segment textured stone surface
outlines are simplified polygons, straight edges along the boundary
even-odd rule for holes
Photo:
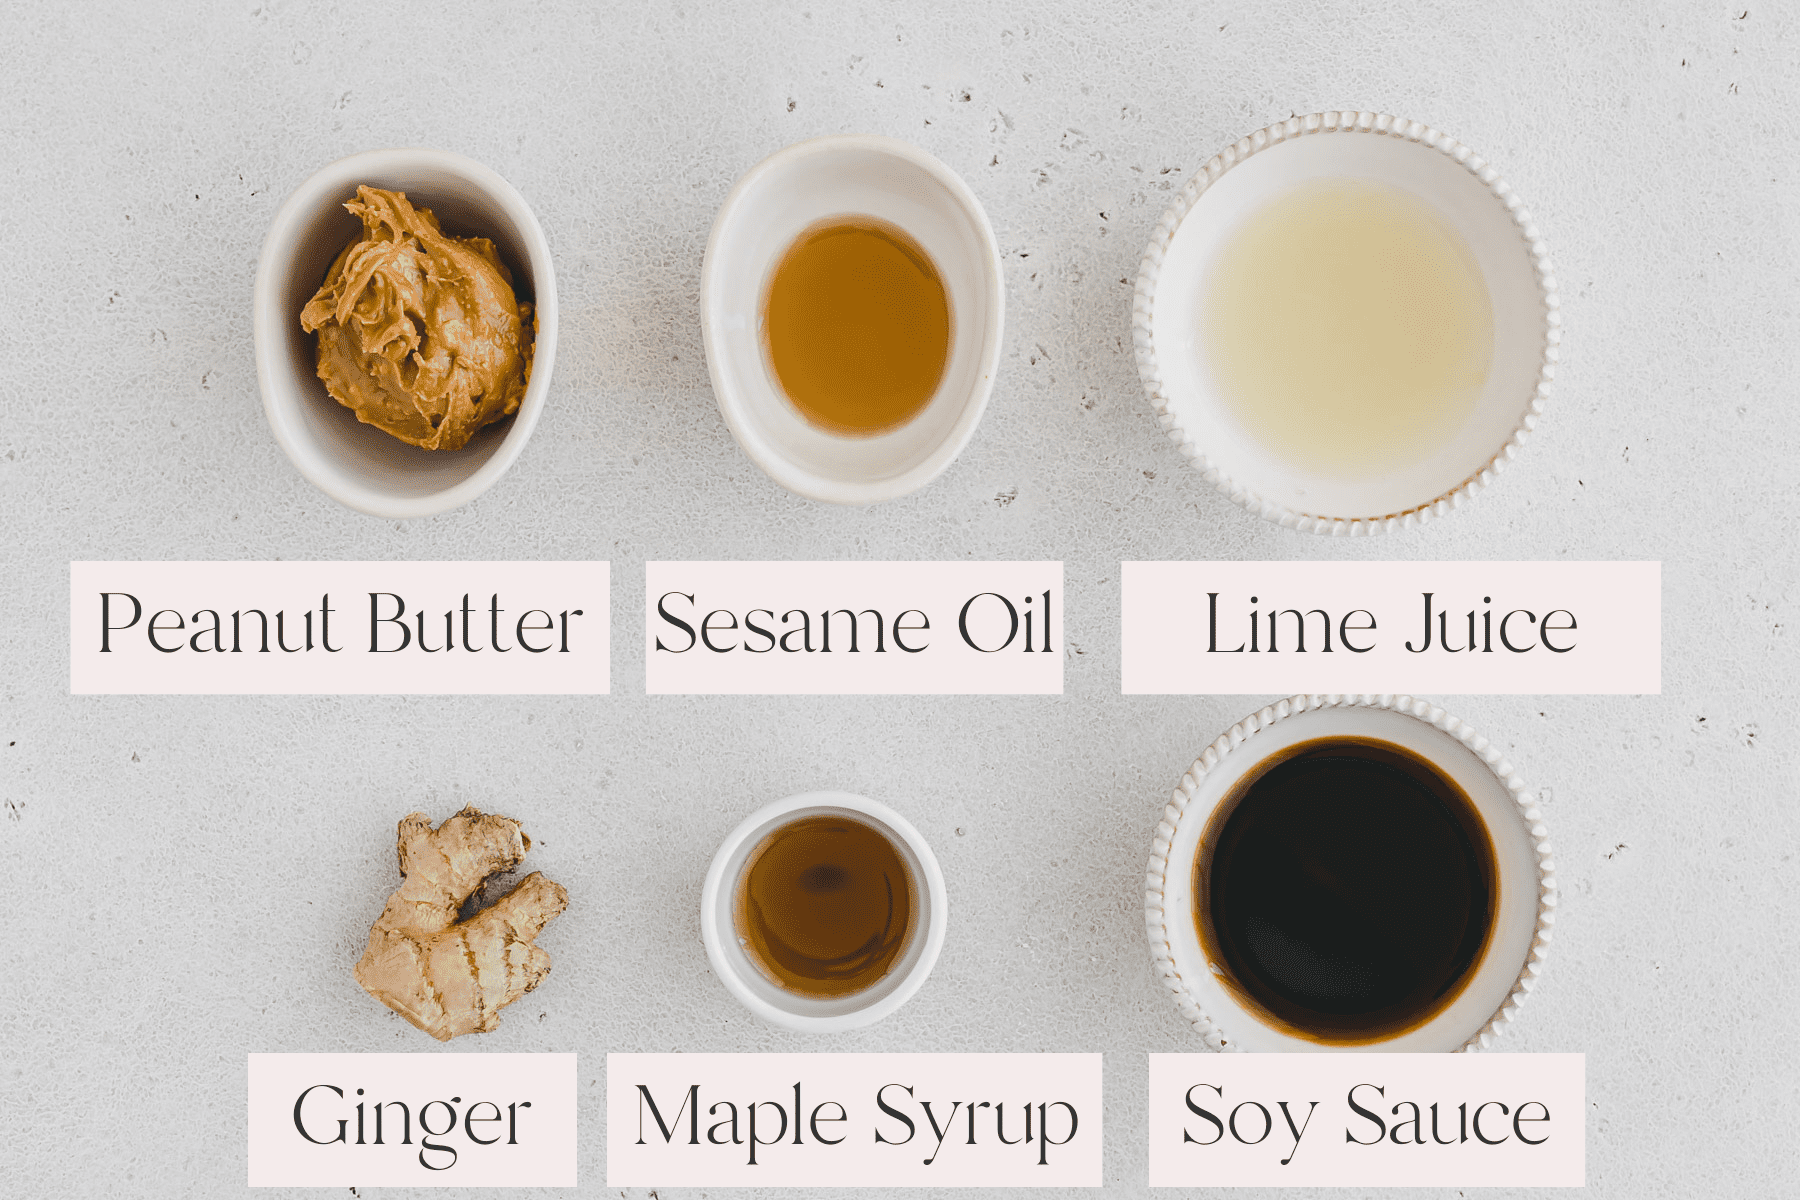
[[[520,818],[572,906],[544,936],[554,973],[471,1050],[578,1050],[584,1066],[583,1190],[602,1193],[602,1055],[608,1050],[1100,1050],[1107,1053],[1107,1194],[1144,1195],[1144,1052],[1199,1047],[1151,976],[1140,911],[1142,867],[1166,792],[1199,748],[1265,698],[1120,698],[1116,567],[1120,558],[1659,558],[1665,561],[1665,693],[1636,699],[1439,697],[1497,742],[1545,798],[1565,894],[1549,972],[1503,1047],[1589,1054],[1589,1190],[1605,1197],[1772,1195],[1792,1187],[1796,1054],[1786,1011],[1796,990],[1795,652],[1796,110],[1800,31],[1776,6],[1272,4],[649,6],[389,9],[243,0],[168,19],[135,5],[13,13],[0,46],[0,285],[8,337],[0,380],[0,865],[11,883],[0,988],[1,1191],[18,1196],[218,1196],[241,1188],[246,1052],[435,1048],[357,988],[349,969],[393,880],[392,827],[414,807],[441,818],[468,800]],[[1373,543],[1303,538],[1250,518],[1208,487],[1158,432],[1132,367],[1126,316],[1138,256],[1173,187],[1224,143],[1280,117],[1328,108],[1385,109],[1448,131],[1497,163],[1536,215],[1558,263],[1567,332],[1556,399],[1516,467],[1462,513]],[[499,169],[534,204],[558,260],[563,336],[548,410],[513,472],[475,505],[433,520],[385,524],[342,509],[300,480],[270,438],[257,399],[248,313],[255,253],[279,200],[321,163],[360,149],[407,143],[458,149]],[[866,511],[832,509],[782,493],[737,451],[710,396],[696,316],[700,255],[714,211],[739,172],[791,140],[844,130],[911,138],[959,170],[986,204],[1005,258],[1010,308],[1003,368],[985,424],[949,474],[916,496]],[[66,563],[73,558],[609,558],[614,564],[615,693],[609,698],[71,698],[67,693]],[[1066,559],[1068,692],[1060,698],[647,698],[637,633],[645,558],[833,557]],[[697,892],[715,843],[755,804],[814,787],[846,787],[897,805],[937,847],[953,899],[951,937],[934,977],[909,1007],[869,1032],[807,1041],[757,1025],[710,975],[698,937]]]

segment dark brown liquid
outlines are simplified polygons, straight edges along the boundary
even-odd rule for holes
[[[1196,869],[1196,896],[1203,947],[1238,996],[1277,1026],[1323,1044],[1357,1044],[1387,1039],[1430,1020],[1458,996],[1486,948],[1497,906],[1497,873],[1492,839],[1468,795],[1431,763],[1391,743],[1355,738],[1326,738],[1295,746],[1243,782],[1215,815],[1204,836]]]
[[[874,434],[903,425],[924,408],[935,392],[949,356],[951,334],[948,296],[937,269],[921,246],[897,226],[867,216],[829,218],[800,233],[772,271],[763,306],[763,337],[770,364],[782,390],[808,421],[829,432],[852,435]]]
[[[897,850],[884,834],[861,822],[838,816],[804,817],[774,831],[752,852],[740,880],[736,908],[737,935],[753,962],[779,986],[810,996],[836,997],[862,990],[884,977],[909,942],[915,908],[912,878]]]

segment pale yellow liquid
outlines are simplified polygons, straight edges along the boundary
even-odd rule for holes
[[[1206,282],[1201,318],[1203,344],[1219,391],[1238,420],[1258,442],[1296,467],[1335,478],[1367,478],[1417,462],[1449,442],[1468,419],[1486,382],[1492,359],[1493,316],[1484,278],[1467,247],[1428,204],[1394,187],[1342,179],[1306,183],[1251,215],[1223,246]]]

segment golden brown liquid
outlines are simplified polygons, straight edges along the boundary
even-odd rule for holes
[[[911,876],[895,846],[882,833],[858,821],[838,816],[804,817],[772,832],[753,852],[740,879],[735,907],[737,935],[749,956],[772,981],[789,990],[815,997],[840,997],[867,988],[886,975],[909,941],[916,907]]]
[[[1329,179],[1303,184],[1250,216],[1221,249],[1208,276],[1200,330],[1217,386],[1236,419],[1265,447],[1298,467],[1336,478],[1368,478],[1422,460],[1453,438],[1471,414],[1486,383],[1492,359],[1493,319],[1485,278],[1464,242],[1427,203],[1397,188],[1356,180]]]
[[[1321,738],[1289,748],[1240,784],[1207,826],[1196,866],[1196,912],[1206,957],[1241,1001],[1277,1028],[1323,1044],[1365,1044],[1391,1038],[1432,1020],[1459,996],[1486,951],[1498,902],[1497,868],[1491,836],[1467,793],[1433,764],[1398,746],[1371,738]]]
[[[897,226],[866,216],[833,217],[804,230],[784,253],[772,272],[763,305],[763,338],[770,365],[783,392],[808,421],[828,432],[849,435],[869,435],[893,429],[912,419],[928,404],[942,377],[951,345],[949,300],[937,269],[921,246]]]

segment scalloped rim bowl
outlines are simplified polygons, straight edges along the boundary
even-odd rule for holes
[[[1397,530],[1449,512],[1483,489],[1512,460],[1541,413],[1555,370],[1560,340],[1559,304],[1548,252],[1529,213],[1491,165],[1451,137],[1417,122],[1369,112],[1324,112],[1271,125],[1226,148],[1195,173],[1159,222],[1140,265],[1131,321],[1138,368],[1161,427],[1210,482],[1241,506],[1285,527],[1318,533],[1360,535]],[[1297,469],[1255,441],[1231,415],[1215,389],[1197,333],[1203,281],[1214,254],[1249,214],[1301,182],[1321,178],[1358,178],[1400,187],[1426,202],[1462,237],[1485,277],[1494,316],[1494,357],[1486,387],[1461,431],[1423,461],[1377,477],[1329,480]]]
[[[304,478],[346,507],[382,519],[430,517],[469,503],[493,485],[513,465],[532,433],[545,403],[555,363],[558,315],[555,274],[547,241],[529,205],[515,188],[491,169],[462,155],[424,148],[371,150],[328,163],[294,190],[279,209],[262,244],[253,293],[253,325],[258,379],[266,417],[277,442]],[[516,280],[529,288],[538,325],[530,380],[518,411],[509,419],[483,428],[464,448],[451,451],[424,451],[363,423],[330,396],[316,374],[316,337],[301,330],[299,315],[342,248],[361,232],[360,221],[342,208],[361,184],[404,191],[415,206],[432,209],[448,233],[492,238]]]
[[[1156,829],[1146,880],[1145,915],[1153,963],[1160,981],[1172,992],[1177,1006],[1214,1050],[1436,1052],[1487,1048],[1539,978],[1550,939],[1556,900],[1554,863],[1538,803],[1494,745],[1438,706],[1407,696],[1297,695],[1257,711],[1219,737],[1181,778]],[[1422,1025],[1391,1038],[1356,1046],[1328,1046],[1305,1040],[1262,1021],[1215,978],[1201,946],[1196,925],[1194,866],[1207,823],[1241,778],[1275,752],[1304,741],[1331,736],[1360,736],[1389,741],[1425,757],[1457,782],[1475,803],[1494,841],[1499,878],[1499,901],[1493,934],[1467,985],[1449,1006]]]

